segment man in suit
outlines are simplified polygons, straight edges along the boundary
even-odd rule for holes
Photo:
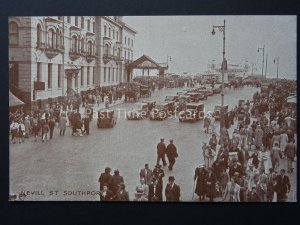
[[[287,198],[287,195],[290,191],[291,186],[290,182],[289,177],[285,175],[285,169],[281,169],[280,175],[278,175],[276,181],[277,179],[277,184],[275,188],[275,189],[277,193],[277,201],[280,202],[286,202]]]
[[[162,187],[162,183],[161,183],[162,181],[155,179],[157,178],[152,178],[152,182],[149,186],[149,187],[148,201],[154,201],[152,202],[159,201],[163,201],[162,191],[163,191]]]
[[[175,180],[174,176],[169,176],[169,182],[166,186],[165,191],[166,201],[169,202],[179,202],[180,200],[180,189],[179,185],[175,184],[174,181]]]
[[[103,189],[104,184],[108,184],[108,188],[110,188],[110,185],[112,177],[110,173],[111,172],[111,168],[110,167],[106,167],[105,170],[105,171],[103,174],[102,172],[98,180],[98,181],[100,184],[100,191],[104,190]]]
[[[241,177],[244,173],[243,174],[243,169],[240,163],[237,162],[239,161],[235,158],[232,159],[233,165],[232,164],[229,168],[229,174],[230,178],[234,177],[234,173],[237,172],[239,173],[239,178],[241,178]]]
[[[100,201],[112,201],[113,199],[113,194],[108,188],[108,184],[104,183],[106,184],[103,184],[103,189],[104,190],[100,191]]]
[[[149,165],[147,164],[145,164],[145,168],[141,169],[140,174],[140,179],[144,179],[146,184],[149,185],[151,184],[152,175],[152,171],[153,170],[149,169]]]
[[[161,138],[160,141],[161,142],[157,144],[157,164],[156,162],[157,166],[160,162],[161,159],[163,163],[163,166],[166,166],[167,164],[165,158],[166,150],[166,146],[164,142],[164,138]]]
[[[168,165],[169,170],[172,170],[175,163],[175,158],[177,158],[178,157],[177,150],[176,146],[173,144],[173,140],[171,139],[169,144],[166,149],[166,153],[169,163],[169,167]]]

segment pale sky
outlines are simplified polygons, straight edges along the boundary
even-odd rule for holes
[[[134,60],[144,54],[149,56],[159,63],[166,62],[168,54],[173,58],[169,65],[169,72],[180,73],[184,72],[195,73],[206,71],[208,63],[214,59],[218,65],[222,60],[222,55],[223,33],[216,29],[216,33],[213,37],[211,33],[213,25],[223,25],[224,18],[226,21],[226,42],[225,47],[226,57],[229,64],[244,64],[247,60],[249,65],[256,64],[257,70],[253,72],[261,75],[262,67],[262,52],[257,52],[257,50],[265,45],[265,58],[268,53],[267,77],[276,77],[276,72],[277,66],[272,61],[279,56],[279,76],[289,79],[296,79],[297,61],[296,57],[297,49],[297,32],[296,28],[297,20],[297,16],[125,16],[124,21],[138,32],[135,38],[134,49]]]

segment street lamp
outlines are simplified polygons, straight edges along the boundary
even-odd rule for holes
[[[225,61],[225,19],[224,21],[224,25],[222,26],[215,26],[213,25],[212,35],[215,35],[215,28],[218,28],[221,33],[222,31],[223,35],[223,50],[222,55],[223,53],[222,70],[222,80],[221,97],[221,110],[220,117],[221,115],[220,124],[220,140],[221,145],[223,145],[222,134],[223,121],[224,101],[224,79]]]
[[[167,56],[167,67],[168,65],[169,60],[171,62],[172,61],[172,57],[168,55]]]
[[[263,54],[262,65],[262,79],[264,76],[263,77],[264,65],[264,52],[265,46],[264,44],[262,48],[258,48],[257,52],[258,51],[259,53],[259,50],[262,50]]]
[[[273,63],[275,64],[277,61],[277,74],[276,87],[278,87],[278,77],[279,63],[279,57],[278,57],[274,59]]]

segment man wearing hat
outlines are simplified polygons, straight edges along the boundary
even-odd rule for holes
[[[234,175],[237,171],[239,174],[239,179],[243,174],[243,169],[242,167],[238,162],[236,158],[233,158],[232,161],[233,164],[229,167],[229,174],[230,178],[234,177]]]
[[[169,167],[168,165],[169,170],[172,170],[175,163],[175,158],[177,158],[178,157],[177,150],[176,146],[173,143],[173,139],[171,139],[169,144],[166,149],[166,153],[169,163]]]
[[[100,191],[104,190],[103,189],[104,184],[107,184],[108,185],[108,189],[111,182],[112,177],[110,173],[111,172],[111,168],[110,167],[106,167],[105,170],[105,171],[103,174],[102,172],[98,180],[98,181],[100,184]]]
[[[277,193],[277,201],[280,202],[286,202],[288,196],[286,195],[290,192],[291,186],[289,178],[285,173],[286,172],[285,169],[281,169],[280,174],[281,175],[277,175],[276,182],[277,180],[277,185],[275,186],[275,190]]]
[[[164,142],[164,138],[161,138],[159,143],[157,145],[157,164],[156,162],[157,166],[160,162],[161,159],[163,163],[163,166],[166,166],[167,164],[165,158],[166,150],[166,146]]]
[[[138,188],[137,187],[135,194],[135,199],[134,197],[133,201],[141,202],[145,202],[149,200],[148,199],[144,197],[144,191],[142,189]]]
[[[157,180],[157,179],[153,177],[152,179],[152,183],[149,186],[148,202],[149,201],[160,201],[160,203],[163,199],[162,192],[163,191],[162,186],[162,180]]]
[[[174,176],[169,176],[168,183],[166,186],[165,191],[166,201],[169,202],[179,202],[180,200],[180,189],[179,185],[175,184],[174,181],[175,180]]]
[[[114,174],[111,179],[111,184],[110,188],[113,193],[116,194],[118,190],[120,184],[123,183],[124,183],[124,181],[123,177],[119,174],[119,170],[118,169],[114,171]]]
[[[205,198],[205,192],[207,172],[205,168],[205,164],[203,163],[202,163],[195,169],[194,182],[197,179],[196,187],[194,192],[199,196],[199,200],[204,200]]]
[[[105,183],[103,185],[103,190],[100,191],[100,201],[112,201],[113,199],[113,193],[108,189],[108,185],[109,184]]]

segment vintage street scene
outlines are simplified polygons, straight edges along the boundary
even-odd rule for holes
[[[37,16],[33,17],[9,17],[9,147],[9,201],[95,201],[100,203],[109,201],[158,202],[260,202],[297,202],[297,16]]]

